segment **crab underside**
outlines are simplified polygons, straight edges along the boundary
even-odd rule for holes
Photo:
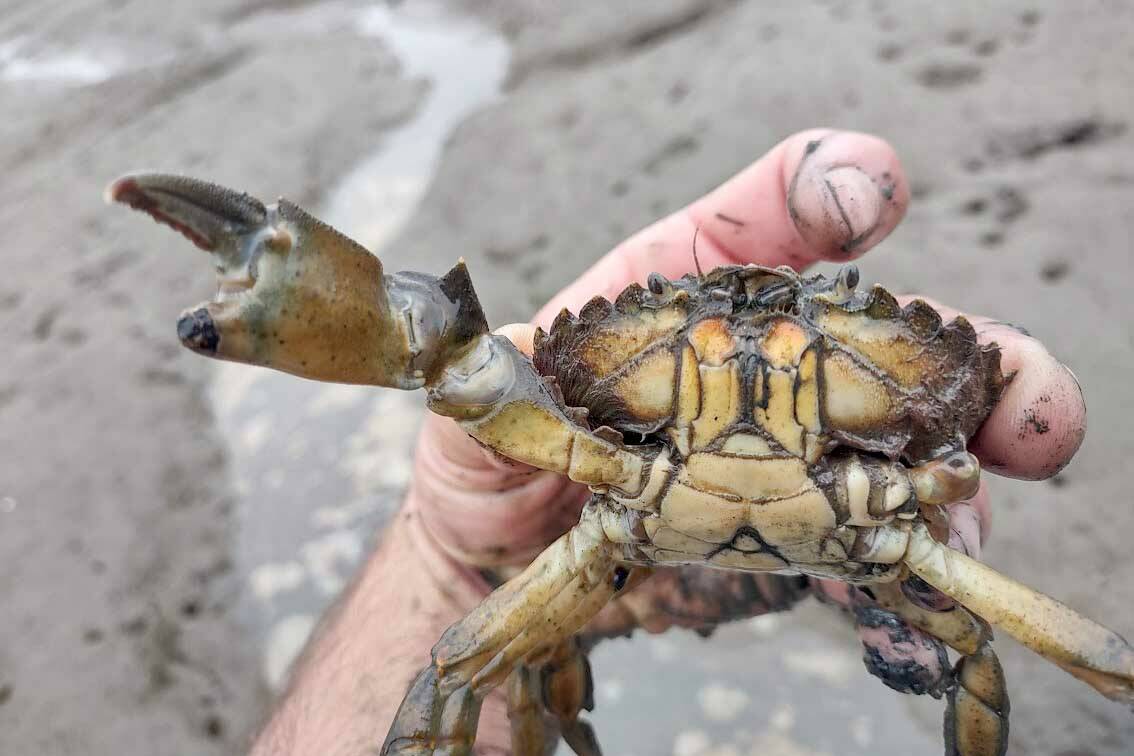
[[[946,696],[945,738],[948,755],[1004,754],[1007,744],[1009,699],[989,628],[994,625],[1114,700],[1134,701],[1134,651],[1121,637],[942,543],[943,505],[973,496],[981,469],[965,446],[998,401],[1005,383],[996,346],[983,346],[963,317],[946,323],[923,301],[902,307],[882,288],[858,292],[856,270],[847,267],[834,279],[754,266],[730,267],[673,282],[652,274],[645,288],[632,284],[613,302],[595,298],[576,316],[563,312],[547,334],[539,333],[531,360],[506,339],[490,333],[463,263],[441,278],[419,273],[384,274],[378,258],[284,199],[269,208],[247,195],[189,178],[140,173],[114,182],[107,195],[176,228],[215,258],[219,282],[218,298],[184,313],[177,328],[184,345],[211,357],[263,365],[319,380],[427,390],[429,406],[499,453],[590,486],[592,496],[577,524],[442,636],[399,710],[382,747],[382,754],[471,754],[481,702],[488,691],[507,682],[514,754],[542,754],[557,731],[580,756],[600,753],[593,731],[579,715],[591,705],[586,631],[604,605],[669,567],[715,567],[755,581],[761,572],[833,578],[860,586],[857,622],[916,626],[961,658],[941,679],[911,683],[880,663],[872,669],[894,687]]]

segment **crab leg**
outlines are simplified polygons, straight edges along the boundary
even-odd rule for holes
[[[543,756],[546,750],[545,743],[548,735],[543,716],[544,712],[539,670],[524,664],[514,670],[507,684],[508,704],[508,714],[511,732],[512,756]]]
[[[557,645],[545,658],[517,667],[508,680],[508,704],[513,756],[543,756],[548,745],[546,739],[555,732],[545,726],[544,715],[548,713],[556,718],[560,734],[577,756],[602,756],[591,724],[579,718],[580,711],[593,708],[593,692],[590,668],[586,656],[575,637]]]
[[[546,549],[524,572],[491,594],[479,607],[446,631],[433,649],[433,663],[420,674],[398,711],[382,749],[383,755],[461,753],[474,742],[480,701],[528,659],[563,642],[591,618],[618,591],[624,587],[631,571],[616,564],[612,546],[604,535],[595,506],[586,507],[578,525]]]
[[[992,637],[988,626],[962,606],[954,605],[941,611],[932,611],[914,603],[906,596],[898,582],[871,585],[877,607],[892,614],[960,652],[962,656],[950,674],[947,670],[944,683],[924,691],[938,698],[944,688],[947,703],[944,722],[945,756],[1004,756],[1008,743],[1010,705],[1002,669],[991,644]],[[860,608],[856,606],[856,613],[862,622]]]
[[[1004,675],[999,661],[989,642],[984,642],[975,653],[963,656],[953,670],[955,683],[948,692],[944,728],[946,756],[1005,756],[1008,745],[1008,719],[1010,707]]]
[[[545,380],[536,371],[530,359],[505,337],[490,334],[479,338],[464,352],[442,368],[428,386],[429,407],[433,412],[455,418],[469,434],[494,450],[510,458],[565,475],[575,481],[593,486],[613,486],[628,496],[639,493],[646,481],[648,456],[652,451],[632,451],[619,442],[601,437],[569,418],[561,404],[552,394]]]
[[[553,650],[541,669],[542,689],[545,707],[557,719],[562,736],[577,756],[601,756],[601,751],[591,724],[579,717],[581,710],[593,710],[593,684],[589,661],[577,638],[570,638]]]
[[[877,604],[884,609],[895,614],[913,626],[941,640],[956,651],[964,655],[973,654],[985,643],[991,639],[991,634],[987,625],[967,611],[955,611],[951,609],[936,612],[913,603],[904,593],[898,581],[870,586]]]
[[[583,719],[576,719],[569,722],[561,722],[561,731],[563,739],[577,756],[602,756],[602,752],[592,725]]]
[[[933,539],[923,524],[912,529],[905,562],[915,574],[965,607],[1113,700],[1134,705],[1134,650],[1122,637],[1058,602]]]

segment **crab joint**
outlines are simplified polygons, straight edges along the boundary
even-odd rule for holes
[[[980,478],[980,466],[977,458],[965,451],[959,451],[943,456],[911,469],[909,474],[919,501],[928,504],[943,504],[966,500],[974,496],[979,488]]]

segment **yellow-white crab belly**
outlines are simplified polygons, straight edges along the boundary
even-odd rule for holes
[[[850,556],[862,527],[837,523],[836,512],[827,496],[808,475],[806,462],[794,456],[749,457],[705,452],[693,454],[674,471],[671,481],[659,498],[653,516],[647,515],[640,521],[646,539],[637,548],[651,561],[666,564],[701,564],[748,571],[793,572],[839,577],[857,574],[863,569]],[[901,539],[880,539],[870,561],[896,562],[902,556]]]

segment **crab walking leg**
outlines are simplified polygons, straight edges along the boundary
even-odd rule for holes
[[[499,683],[495,676],[461,684],[446,697],[444,691],[450,687],[446,682],[454,677],[459,680],[468,672],[448,672],[435,663],[421,674],[397,713],[381,753],[385,756],[396,754],[448,754],[467,753],[475,741],[480,702]],[[594,740],[586,723],[570,722],[565,735],[582,743]],[[564,634],[557,634],[548,640],[553,644],[564,639]],[[508,669],[509,674],[517,665],[513,663]],[[588,756],[588,751],[582,751],[583,756]],[[597,608],[589,614],[597,613]]]
[[[915,574],[965,607],[1113,700],[1134,705],[1134,650],[1122,637],[1058,602],[933,539],[923,524],[912,529],[905,562]]]
[[[595,506],[586,506],[578,524],[545,550],[524,572],[492,593],[480,606],[445,632],[434,648],[432,664],[420,674],[398,711],[382,749],[383,754],[457,753],[474,742],[480,701],[528,657],[564,641],[594,615],[624,585],[630,571],[615,564],[615,550],[604,535]]]
[[[546,684],[538,670],[526,665],[516,669],[508,680],[508,711],[511,733],[512,756],[544,756],[548,749],[547,737],[555,731],[549,731],[544,719],[545,705],[541,698]],[[560,735],[577,756],[603,756],[592,726],[582,718],[558,718]]]
[[[573,637],[558,645],[543,662],[541,670],[542,688],[545,708],[557,719],[562,736],[577,756],[601,756],[601,751],[591,724],[579,717],[581,711],[593,709],[593,683],[589,662],[578,638]]]
[[[508,713],[511,735],[512,756],[543,756],[548,733],[544,720],[544,709],[541,697],[540,671],[529,666],[525,665],[515,668],[507,683]]]
[[[617,591],[612,584],[613,578],[589,587],[584,581],[574,581],[570,587],[562,592],[545,609],[546,621],[530,625],[522,631],[488,662],[471,680],[474,691],[489,690],[497,686],[516,664],[552,641],[557,641],[571,636],[612,599]]]
[[[947,703],[944,721],[945,756],[1002,756],[1007,752],[1010,706],[1005,679],[998,659],[991,645],[992,636],[987,625],[962,606],[955,605],[945,611],[931,611],[915,604],[906,596],[898,582],[873,585],[872,591],[879,606],[943,642],[963,654],[951,673],[952,681],[945,690]],[[932,695],[939,698],[940,686]]]
[[[530,626],[540,623],[562,622],[575,608],[575,603],[559,605],[559,616],[549,610],[555,599],[568,588],[568,595],[584,596],[614,569],[614,552],[602,529],[597,510],[589,504],[582,512],[579,523],[549,546],[521,573],[494,591],[463,619],[446,630],[433,649],[434,662],[447,678],[442,684],[450,687],[441,691],[446,694],[458,685],[467,682],[498,653]],[[584,584],[588,590],[579,592]]]
[[[583,719],[577,719],[570,722],[561,722],[561,729],[562,737],[577,756],[602,756],[602,752],[592,725]]]
[[[516,668],[516,658],[544,656],[544,649],[550,646],[560,649],[575,642],[573,636],[609,601],[616,589],[606,585],[599,586],[580,602],[565,622],[554,628],[530,627],[515,641],[493,659],[467,686],[478,699],[486,695],[508,671]],[[592,707],[590,671],[586,659],[576,652],[570,667],[544,669],[544,689],[548,695],[545,703],[558,718],[563,736],[577,756],[602,756],[593,730],[588,722],[578,719],[579,709]],[[584,675],[582,690],[579,686],[579,672]]]
[[[513,756],[543,756],[548,746],[547,738],[556,734],[545,725],[544,714],[555,716],[559,732],[577,756],[602,756],[592,726],[578,717],[581,711],[593,709],[593,688],[589,663],[576,638],[569,638],[538,659],[517,667],[509,678],[507,684],[512,751]]]
[[[932,611],[917,605],[906,596],[897,580],[892,582],[872,585],[871,589],[879,606],[895,614],[913,626],[939,639],[959,653],[966,655],[975,653],[985,643],[992,638],[988,626],[967,611],[961,610]]]
[[[953,671],[955,683],[948,692],[944,728],[946,756],[1005,756],[1008,745],[1010,706],[1006,684],[1000,663],[989,642],[985,642],[975,653],[964,656],[959,660]]]

